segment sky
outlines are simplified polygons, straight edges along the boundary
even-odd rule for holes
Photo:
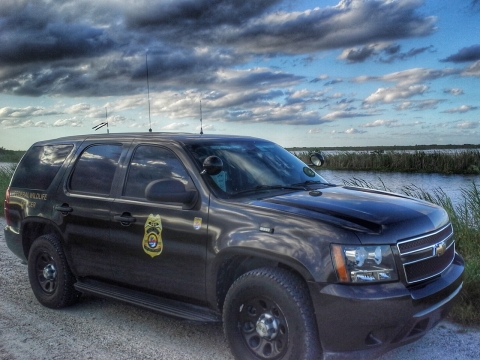
[[[339,1],[285,0],[1,0],[0,8],[0,147],[24,151],[37,141],[71,135],[107,132],[107,127],[92,128],[107,121],[109,132],[177,132],[199,133],[201,124],[205,134],[227,134],[255,136],[272,140],[285,147],[323,147],[449,144],[480,144],[480,0],[345,0]]]

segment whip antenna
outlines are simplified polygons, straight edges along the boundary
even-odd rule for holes
[[[148,62],[147,58],[148,54],[148,50],[146,53],[146,67],[147,83],[147,87],[148,103],[149,119],[149,123],[150,129],[149,127],[149,132],[152,132],[151,122],[150,107],[150,103],[149,86],[149,81],[148,66]]]
[[[201,99],[200,101],[200,120],[201,126],[200,133],[202,136],[203,132],[203,125],[202,114],[202,110]]]

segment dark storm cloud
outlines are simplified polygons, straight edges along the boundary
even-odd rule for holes
[[[413,48],[406,52],[400,52],[400,46],[396,47],[393,48],[395,50],[392,54],[392,48],[390,48],[386,48],[384,51],[387,56],[386,58],[380,58],[380,62],[391,63],[397,60],[406,60],[412,57],[414,57],[427,51],[433,51],[433,47],[431,44],[430,46],[418,48]]]
[[[77,96],[122,95],[145,92],[145,54],[148,49],[152,91],[215,87],[220,85],[225,88],[272,88],[297,84],[306,79],[295,75],[271,71],[238,72],[241,76],[222,76],[222,72],[247,63],[252,57],[301,54],[309,57],[322,50],[355,46],[364,47],[358,52],[352,52],[349,57],[352,62],[368,58],[369,44],[385,41],[430,35],[434,30],[435,18],[422,15],[416,11],[423,3],[417,0],[380,1],[342,0],[337,6],[294,12],[282,11],[281,6],[286,0],[247,1],[243,0],[140,0],[133,2],[119,1],[67,0],[52,3],[48,0],[4,0],[0,6],[0,91],[9,94],[32,96],[51,95]]]
[[[453,62],[457,63],[462,62],[472,62],[478,60],[480,60],[480,44],[476,44],[469,47],[467,47],[460,49],[457,53],[450,56],[440,61],[447,62]]]
[[[176,31],[181,31],[185,30],[195,37],[194,30],[208,29],[230,25],[237,26],[263,13],[274,5],[281,2],[283,0],[268,0],[256,1],[234,0],[176,0],[178,1],[150,2],[140,2],[130,11],[126,15],[126,23],[129,28],[148,28],[167,27]]]
[[[277,13],[275,17],[269,15],[251,21],[245,26],[224,31],[217,35],[218,40],[231,44],[236,44],[245,52],[253,52],[263,54],[273,53],[288,54],[299,54],[337,48],[368,44],[377,42],[430,35],[434,30],[435,18],[422,16],[415,11],[421,5],[421,1],[369,1],[343,0],[336,6],[323,9],[316,9],[298,13]]]
[[[345,55],[345,60],[349,63],[354,63],[363,62],[370,57],[375,52],[375,48],[371,46],[365,46],[360,49],[350,49]]]

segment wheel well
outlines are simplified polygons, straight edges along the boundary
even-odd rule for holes
[[[226,258],[220,266],[218,270],[217,277],[216,296],[217,294],[217,306],[220,311],[223,311],[224,300],[229,289],[236,279],[248,272],[255,269],[268,267],[279,268],[283,268],[296,274],[299,278],[304,279],[300,273],[291,267],[281,262],[258,257],[242,255],[237,255]]]
[[[30,221],[23,226],[22,231],[22,236],[23,248],[24,254],[26,259],[28,259],[29,252],[34,240],[43,235],[49,234],[53,234],[60,238],[58,232],[51,224],[47,223],[40,222]]]

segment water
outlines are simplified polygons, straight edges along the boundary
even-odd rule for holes
[[[354,178],[368,182],[380,189],[385,187],[394,192],[401,193],[402,187],[414,185],[427,192],[431,193],[436,189],[441,189],[449,196],[454,205],[462,202],[462,195],[461,188],[469,189],[473,181],[480,186],[480,175],[446,175],[442,174],[404,173],[386,173],[380,172],[358,171],[324,170],[319,170],[318,173],[327,180],[336,184],[343,184],[343,180],[351,181]]]

